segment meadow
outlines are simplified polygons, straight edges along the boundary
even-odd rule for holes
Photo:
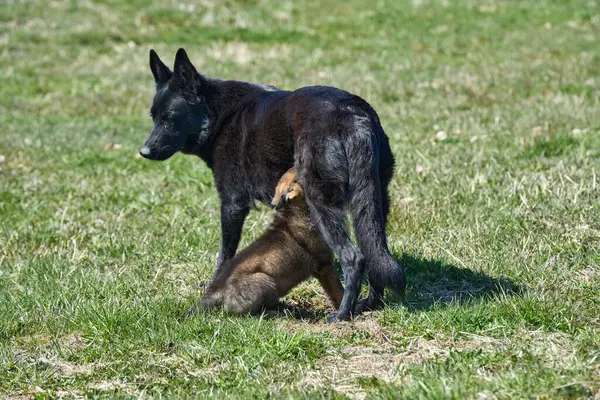
[[[541,398],[600,398],[600,3],[596,0],[383,0],[365,1],[186,0],[3,0],[0,9],[0,398],[126,398],[151,397],[492,399]],[[165,162],[151,162],[136,156],[152,126],[148,113],[155,85],[147,61],[151,47],[171,66],[178,47],[184,47],[199,71],[207,76],[272,84],[286,90],[309,85],[331,85],[359,94],[377,109],[397,160],[388,230],[389,244],[396,258],[405,265],[408,284],[405,298],[390,297],[386,308],[337,325],[323,323],[330,308],[316,281],[304,282],[285,299],[290,309],[275,315],[236,317],[212,311],[188,318],[183,314],[197,300],[216,263],[220,233],[218,200],[209,168],[197,157],[177,155]],[[259,204],[246,221],[241,246],[249,244],[269,223],[273,211]]]

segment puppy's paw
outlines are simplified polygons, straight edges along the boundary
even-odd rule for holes
[[[189,308],[188,309],[188,310],[183,313],[183,318],[192,318],[196,316],[197,313],[198,315],[198,310],[201,308],[199,307],[197,302],[195,305]]]
[[[209,282],[199,282],[196,284],[196,288],[197,288],[200,294],[202,294],[206,293],[211,283],[211,281],[207,281]]]
[[[203,309],[201,301],[197,301],[194,306],[193,306],[183,313],[183,318],[192,318],[197,315],[199,311]]]

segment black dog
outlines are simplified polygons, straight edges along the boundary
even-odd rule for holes
[[[245,218],[253,201],[270,202],[279,178],[293,165],[297,169],[312,219],[326,242],[341,262],[345,280],[345,292],[339,310],[329,320],[346,319],[366,309],[373,309],[381,305],[385,286],[402,293],[405,286],[404,272],[391,255],[387,246],[385,227],[389,207],[388,184],[393,175],[394,161],[387,138],[376,113],[368,103],[359,97],[336,88],[319,86],[302,88],[295,91],[283,91],[273,87],[243,82],[211,79],[198,74],[183,48],[177,51],[173,73],[160,59],[154,50],[150,50],[150,67],[155,78],[156,90],[151,111],[154,126],[140,153],[144,158],[163,161],[179,151],[201,157],[212,170],[221,202],[221,220],[222,236],[217,270],[235,255]],[[367,299],[355,307],[366,263],[371,289]],[[348,234],[345,208],[348,204],[352,215],[358,242],[363,255],[355,248]]]

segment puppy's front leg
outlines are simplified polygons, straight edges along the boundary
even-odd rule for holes
[[[241,234],[245,219],[249,212],[249,206],[247,203],[223,201],[221,205],[221,226],[222,234],[218,259],[216,270],[211,281],[220,273],[221,268],[224,263],[234,257],[241,237]]]

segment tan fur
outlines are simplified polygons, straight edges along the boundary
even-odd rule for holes
[[[318,279],[336,309],[339,307],[343,294],[343,288],[333,264],[332,253],[311,221],[307,204],[304,200],[302,188],[297,181],[297,171],[292,168],[283,175],[277,185],[272,203],[277,209],[274,219],[264,234],[225,265],[220,274],[212,281],[199,305],[204,308],[223,307],[226,311],[239,314],[254,313],[277,302],[279,298],[284,296],[294,287],[312,275]]]

